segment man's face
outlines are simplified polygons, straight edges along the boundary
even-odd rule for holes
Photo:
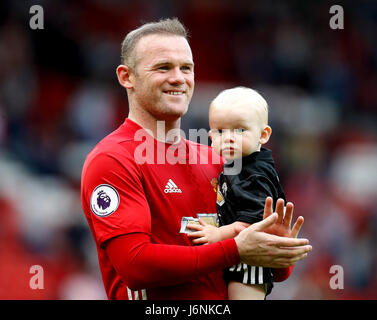
[[[153,34],[141,38],[134,49],[134,55],[136,63],[135,71],[129,80],[133,83],[132,93],[134,102],[138,108],[142,108],[156,119],[168,121],[177,119],[186,113],[193,93],[194,85],[194,67],[192,55],[190,47],[186,39],[180,36]]]

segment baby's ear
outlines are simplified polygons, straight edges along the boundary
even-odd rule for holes
[[[209,130],[209,136],[212,142],[212,134],[213,134],[212,130]]]
[[[259,141],[261,145],[262,143],[262,145],[267,143],[271,135],[272,131],[271,127],[267,125],[267,126],[262,130],[260,139]]]

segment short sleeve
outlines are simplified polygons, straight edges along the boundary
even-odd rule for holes
[[[123,154],[107,153],[102,153],[97,155],[84,165],[82,177],[81,195],[83,208],[87,217],[93,228],[96,241],[100,246],[107,240],[116,236],[137,232],[150,234],[151,226],[150,210],[148,204],[143,188],[141,174],[132,157]]]
[[[237,221],[240,221],[252,224],[261,221],[263,217],[265,201],[266,197],[270,196],[276,199],[278,194],[277,190],[271,181],[267,177],[260,175],[253,175],[241,182],[232,186],[232,190],[234,194],[235,202],[235,211]]]

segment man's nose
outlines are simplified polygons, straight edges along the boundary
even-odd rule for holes
[[[173,84],[181,84],[185,83],[185,80],[184,75],[180,68],[178,67],[174,67],[176,68],[171,69],[169,75],[169,82]]]

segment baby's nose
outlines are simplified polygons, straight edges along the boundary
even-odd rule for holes
[[[229,130],[231,129],[227,130],[223,130],[223,132],[222,137],[224,142],[233,141],[234,141],[234,134],[233,130]]]

